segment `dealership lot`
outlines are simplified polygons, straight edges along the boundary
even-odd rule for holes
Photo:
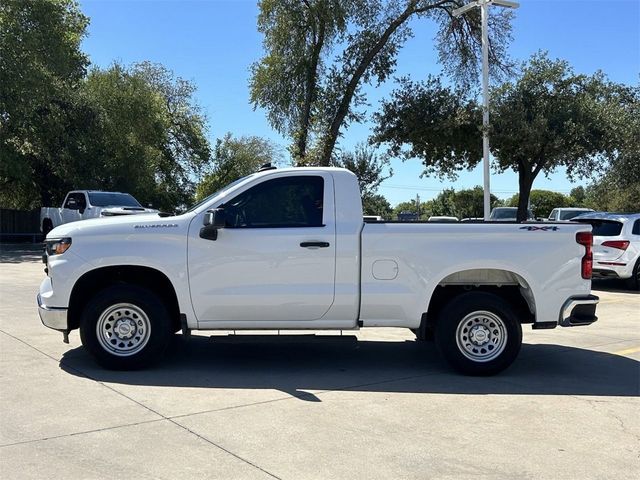
[[[69,346],[62,343],[62,335],[40,325],[34,296],[44,273],[37,247],[1,245],[0,260],[0,477],[10,478],[312,478],[637,478],[640,462],[640,296],[609,283],[593,284],[601,299],[598,322],[590,327],[534,331],[525,326],[524,348],[515,364],[501,375],[489,378],[463,377],[451,372],[431,345],[414,342],[412,333],[398,329],[297,336],[196,334],[188,341],[178,341],[164,362],[148,371],[114,372],[97,368],[81,347],[77,331],[72,333]]]

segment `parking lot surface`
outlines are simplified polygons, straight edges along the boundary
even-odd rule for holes
[[[38,247],[0,245],[0,477],[4,479],[35,478],[183,479],[191,478],[250,479],[394,479],[593,478],[638,479],[640,468],[640,296],[611,283],[594,283],[595,293],[601,297],[598,322],[588,327],[534,331],[525,325],[523,350],[514,365],[501,375],[488,378],[463,377],[452,372],[439,357],[432,343],[417,343],[409,330],[383,329],[311,335],[223,335],[200,332],[187,341],[179,340],[162,363],[147,371],[115,372],[98,368],[82,348],[77,331],[72,332],[69,345],[62,343],[62,335],[40,325],[34,296],[44,275]]]

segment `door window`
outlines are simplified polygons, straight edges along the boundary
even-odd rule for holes
[[[64,208],[75,210],[78,210],[86,208],[86,201],[83,193],[73,193],[69,194],[65,203]]]
[[[634,235],[640,235],[640,219],[636,220],[635,220],[632,231],[633,236]]]
[[[323,227],[323,207],[324,181],[322,176],[308,176],[282,177],[266,181],[247,190],[224,204],[226,220],[226,226],[232,228],[278,228]]]

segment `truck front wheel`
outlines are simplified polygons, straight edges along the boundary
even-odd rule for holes
[[[521,326],[512,308],[502,297],[486,292],[469,292],[456,297],[449,302],[440,312],[436,327],[435,338],[438,349],[448,362],[459,372],[469,375],[493,375],[507,368],[516,358],[520,350],[522,342],[522,331]]]
[[[139,369],[157,361],[161,358],[171,338],[172,333],[169,313],[163,301],[152,291],[134,285],[115,285],[102,290],[90,299],[83,311],[80,324],[80,340],[99,365],[109,369],[124,370]]]

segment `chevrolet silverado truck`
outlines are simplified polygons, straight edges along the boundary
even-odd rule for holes
[[[413,330],[418,340],[433,340],[447,361],[461,373],[477,375],[492,375],[511,365],[521,349],[523,324],[539,329],[593,324],[598,297],[591,295],[592,243],[591,225],[571,223],[430,223],[364,222],[357,178],[344,168],[309,168],[265,169],[231,183],[179,216],[139,215],[70,223],[55,228],[46,237],[45,273],[37,299],[42,324],[62,332],[66,342],[70,331],[79,328],[82,344],[102,367],[117,369],[139,369],[161,358],[173,335],[181,330],[186,337],[193,330],[323,329],[350,330],[372,327],[402,327]]]
[[[70,191],[66,196],[60,208],[50,207],[42,207],[40,215],[40,226],[42,233],[46,235],[54,228],[65,223],[88,219],[120,215],[129,215],[145,213],[157,213],[158,210],[143,207],[133,196],[127,193],[86,190]]]

